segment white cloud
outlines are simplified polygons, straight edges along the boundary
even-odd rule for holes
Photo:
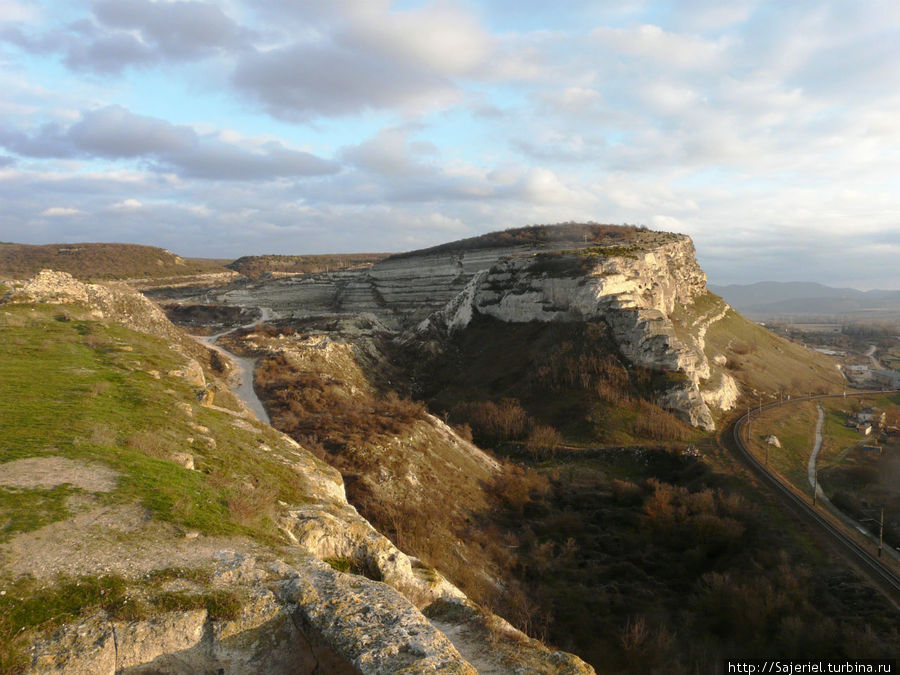
[[[19,2],[15,0],[0,0],[0,20],[10,22],[15,22],[32,21],[36,19],[40,16],[41,12],[38,6],[33,2]]]
[[[94,157],[113,160],[144,159],[161,172],[175,171],[182,176],[207,179],[263,181],[279,178],[329,174],[339,170],[335,164],[306,152],[289,148],[278,141],[269,140],[258,142],[228,143],[217,133],[200,135],[189,125],[173,124],[162,119],[136,114],[121,106],[108,106],[101,109],[86,111],[77,122],[67,128],[57,123],[48,123],[33,133],[0,126],[0,146],[26,157],[51,158]]]
[[[69,217],[83,214],[83,211],[74,208],[62,207],[50,207],[41,211],[39,215],[46,217],[51,217],[55,218],[60,217]]]
[[[87,239],[142,240],[191,254],[235,255],[253,251],[405,248],[511,225],[584,218],[682,229],[693,235],[710,275],[740,280],[779,274],[863,276],[873,269],[889,280],[896,267],[887,256],[898,244],[900,198],[894,185],[900,166],[900,95],[884,84],[900,78],[900,10],[886,2],[773,3],[762,0],[596,3],[489,0],[489,5],[449,0],[406,2],[386,0],[230,0],[225,3],[103,0],[57,17],[37,13],[21,22],[25,0],[0,0],[11,20],[2,24],[0,156],[0,238]],[[163,78],[192,100],[164,107],[155,88]],[[60,62],[71,67],[67,79],[43,78]],[[828,250],[846,250],[847,266],[835,265]],[[186,109],[208,121],[185,125]]]
[[[457,4],[445,0],[430,3],[422,7],[406,10],[387,11],[383,8],[374,11],[344,29],[342,37],[348,42],[376,53],[391,53],[401,60],[411,60],[425,64],[437,71],[448,75],[468,73],[482,64],[490,52],[491,39],[480,24],[476,16]]]
[[[633,29],[627,29],[600,27],[593,30],[590,35],[600,44],[617,53],[649,60],[658,67],[665,69],[670,67],[709,70],[721,68],[723,57],[731,42],[726,38],[710,41],[694,36],[668,32],[656,25],[646,24]]]
[[[139,200],[133,199],[127,199],[113,204],[112,203],[111,208],[118,211],[134,211],[141,208],[143,205]]]

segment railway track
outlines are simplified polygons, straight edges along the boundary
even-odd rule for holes
[[[792,486],[772,472],[749,451],[743,440],[741,432],[750,417],[756,412],[801,401],[808,401],[829,398],[841,398],[843,394],[834,395],[816,395],[768,404],[744,414],[733,423],[720,438],[720,444],[729,446],[745,464],[767,484],[799,515],[816,526],[847,556],[854,561],[862,572],[897,605],[900,606],[900,577],[877,557],[864,548],[837,523],[811,504]],[[879,391],[870,392],[853,392],[850,396],[868,395],[886,393]]]

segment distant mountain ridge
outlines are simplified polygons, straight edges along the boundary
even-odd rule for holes
[[[890,315],[900,315],[900,290],[878,290],[862,291],[850,288],[836,288],[813,282],[778,282],[766,281],[747,285],[709,285],[710,289],[740,312],[754,318],[765,318],[783,314],[802,315],[837,315],[871,313]]]

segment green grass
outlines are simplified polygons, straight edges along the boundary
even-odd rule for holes
[[[711,325],[706,335],[707,352],[708,356],[723,355],[728,359],[728,370],[746,389],[759,391],[766,395],[777,398],[783,395],[804,396],[809,393],[840,392],[845,385],[842,377],[836,368],[836,360],[782,338],[731,310],[722,319]]]
[[[332,558],[323,558],[324,561],[337,571],[344,573],[348,573],[361,574],[361,573],[355,560],[348,557],[336,557]]]
[[[800,489],[812,493],[807,480],[807,463],[813,446],[817,417],[816,405],[811,402],[798,402],[764,411],[759,415],[754,414],[751,426],[751,440],[750,447],[758,459],[764,460],[768,448],[769,467],[784,476]],[[767,446],[765,439],[769,434],[777,437],[782,447]]]
[[[127,584],[121,576],[108,576],[60,577],[51,586],[40,586],[37,581],[30,577],[21,578],[11,584],[3,584],[4,595],[0,596],[0,674],[23,673],[29,660],[25,648],[29,631],[36,629],[49,630],[75,619],[91,608],[113,609],[123,606]]]
[[[765,411],[759,416],[754,415],[751,447],[757,458],[764,459],[766,450],[765,438],[770,434],[776,435],[783,446],[780,450],[770,445],[768,449],[770,466],[787,478],[797,487],[811,495],[813,489],[809,486],[807,470],[808,459],[814,444],[814,436],[818,415],[815,405],[820,404],[825,411],[822,448],[817,465],[823,469],[841,466],[852,449],[858,445],[873,440],[846,426],[847,414],[854,402],[858,401],[863,407],[874,406],[885,409],[892,405],[900,405],[900,395],[886,395],[881,396],[826,399],[813,402],[797,402]]]
[[[636,258],[638,253],[644,252],[645,247],[632,245],[631,246],[615,245],[609,246],[599,246],[591,247],[579,250],[579,254],[585,257],[592,258],[610,258],[617,257]]]
[[[60,457],[109,467],[119,476],[114,490],[86,496],[102,505],[140,503],[154,519],[208,535],[243,535],[268,544],[283,544],[283,534],[276,527],[279,500],[296,505],[310,500],[310,480],[291,466],[297,459],[273,428],[234,423],[233,415],[197,405],[195,386],[167,373],[183,366],[186,357],[172,349],[165,340],[94,320],[76,306],[0,305],[0,475],[6,462],[32,457]],[[27,661],[26,640],[100,607],[121,620],[135,620],[167,609],[206,608],[211,619],[235,618],[243,600],[233,592],[209,589],[210,570],[173,568],[160,570],[141,579],[124,580],[119,577],[61,577],[40,583],[30,578],[0,580],[0,656],[0,673],[20,672]],[[86,490],[66,485],[37,489],[0,487],[0,542],[72,516],[67,500]],[[197,471],[190,471],[171,459],[174,452],[191,452]],[[162,586],[177,580],[199,588],[194,592]],[[190,411],[174,403],[191,402]]]
[[[20,489],[0,487],[0,542],[6,541],[16,533],[32,531],[50,523],[65,519],[70,515],[65,500],[77,490],[67,485],[62,485],[49,489]]]
[[[206,609],[211,620],[233,620],[239,617],[243,602],[241,596],[235,592],[221,589],[216,589],[203,593],[194,593],[182,591],[172,591],[160,593],[150,599],[150,603],[155,610],[167,612],[176,611],[180,612],[201,609]]]
[[[823,444],[819,462],[821,466],[831,464],[840,463],[851,447],[870,439],[854,429],[846,426],[847,412],[851,399],[822,400],[821,404],[825,412],[825,423],[823,429]]]
[[[176,377],[153,378],[147,371],[166,373],[181,366],[185,358],[173,352],[163,340],[116,326],[87,320],[71,307],[13,305],[0,308],[0,416],[0,463],[44,454],[104,463],[121,475],[117,489],[103,499],[115,502],[140,501],[156,518],[208,534],[249,534],[267,542],[280,539],[270,514],[277,499],[296,504],[305,500],[305,482],[287,463],[247,450],[257,448],[261,442],[277,446],[277,436],[273,430],[248,430],[232,425],[232,417],[220,411],[196,406],[193,419],[173,405],[176,401],[195,401],[193,386]],[[7,491],[0,498],[1,531],[21,531],[64,516],[62,492],[12,494]],[[191,426],[192,421],[208,427],[216,446],[188,445],[185,439],[199,435]],[[174,452],[192,451],[198,471],[189,471],[168,459]],[[243,488],[247,482],[258,487],[255,491]]]

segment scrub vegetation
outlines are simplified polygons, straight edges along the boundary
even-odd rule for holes
[[[707,672],[723,658],[764,656],[772,649],[804,657],[845,657],[892,653],[900,644],[891,608],[872,590],[825,557],[793,524],[771,520],[770,506],[738,479],[727,462],[712,464],[683,452],[690,442],[707,448],[713,441],[652,403],[657,392],[671,385],[674,375],[627,367],[611,346],[603,323],[505,325],[480,316],[437,356],[405,351],[385,339],[354,348],[338,339],[329,347],[309,348],[317,333],[312,322],[283,322],[245,336],[263,352],[258,382],[278,425],[342,471],[351,503],[398,546],[442,572],[470,596],[529,634],[583,656],[601,672]],[[411,399],[425,401],[428,410],[443,416],[463,435],[502,458],[499,471],[478,482],[447,474],[430,480],[425,458],[444,452],[437,439],[416,432],[426,409]],[[401,494],[395,490],[413,480],[419,486]],[[333,559],[331,565],[352,571],[343,559]],[[390,363],[390,378],[376,366]]]
[[[522,246],[535,247],[561,247],[590,244],[597,246],[614,246],[627,248],[630,252],[645,243],[650,241],[658,243],[673,236],[666,233],[653,232],[644,227],[628,225],[610,225],[594,223],[580,223],[568,222],[551,225],[536,225],[493,232],[424,249],[396,254],[391,257],[396,259],[424,255],[435,255],[493,248]]]
[[[147,278],[151,279],[228,271],[222,266],[226,261],[219,260],[182,258],[165,249],[134,244],[89,243],[36,245],[0,243],[0,278],[24,279],[32,277],[43,269],[67,272],[82,280],[103,280]]]

